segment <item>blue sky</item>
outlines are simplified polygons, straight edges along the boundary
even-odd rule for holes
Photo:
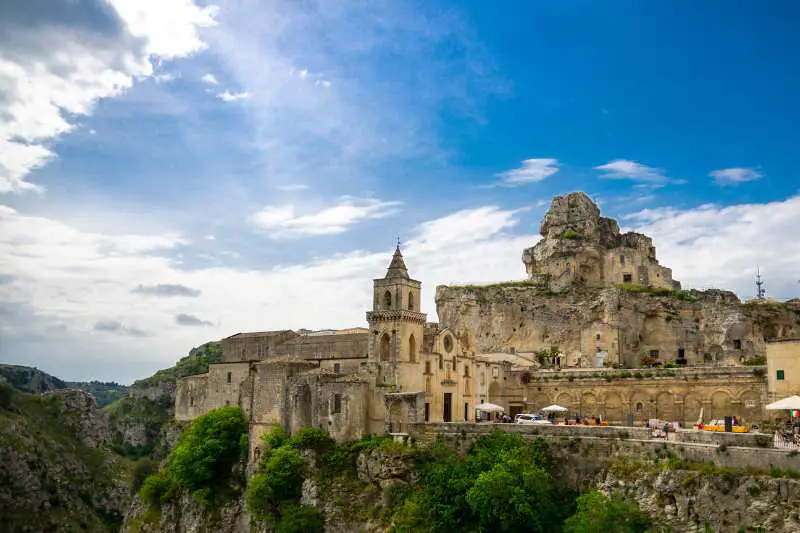
[[[425,308],[435,321],[434,288],[440,283],[523,278],[521,250],[536,243],[539,221],[553,195],[583,189],[624,226],[653,235],[661,259],[687,287],[723,287],[751,298],[756,263],[766,275],[768,294],[783,300],[798,295],[800,248],[793,229],[800,223],[798,160],[800,105],[798,6],[796,2],[578,2],[386,2],[130,0],[33,0],[0,7],[0,168],[0,360],[38,366],[68,379],[136,379],[172,362],[194,345],[242,330],[360,325],[370,298],[370,279],[382,275],[396,237],[403,239],[411,272],[424,282]]]

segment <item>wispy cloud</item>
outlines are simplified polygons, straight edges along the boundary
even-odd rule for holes
[[[594,169],[602,172],[601,177],[607,179],[619,179],[630,180],[646,186],[655,187],[662,187],[671,181],[662,169],[648,166],[632,160],[617,159],[602,165],[594,167]]]
[[[314,213],[302,215],[298,214],[294,205],[268,206],[252,216],[252,222],[272,239],[289,239],[307,236],[332,235],[346,232],[353,226],[363,221],[384,218],[397,212],[397,208],[402,202],[344,197],[335,205],[326,207]]]
[[[148,285],[150,286],[140,285],[131,291],[138,294],[152,295],[162,297],[196,297],[200,295],[200,291],[180,284],[159,284],[157,285]]]
[[[211,85],[219,85],[219,82],[215,75],[210,73],[207,73],[201,77],[201,81],[206,84]]]
[[[232,102],[244,100],[248,99],[252,96],[250,92],[242,91],[244,92],[231,92],[227,90],[218,94],[217,97],[222,100],[226,102]]]
[[[119,335],[137,337],[145,337],[149,335],[147,333],[139,329],[125,326],[119,322],[114,320],[102,320],[95,323],[94,328],[95,331],[102,332],[114,333]]]
[[[522,160],[522,166],[511,170],[500,173],[497,176],[501,178],[499,185],[514,187],[540,182],[557,173],[559,169],[559,164],[557,159],[549,158],[534,158]]]
[[[717,185],[722,186],[735,185],[746,182],[758,180],[763,177],[763,173],[757,169],[751,168],[746,168],[737,167],[733,168],[730,168],[715,170],[709,173],[710,177],[714,178]]]
[[[154,62],[184,57],[205,47],[199,36],[199,29],[215,25],[216,7],[199,7],[191,0],[166,0],[162,2],[142,2],[131,0],[107,0],[113,9],[110,13],[105,2],[82,2],[80,8],[84,11],[81,17],[74,17],[72,2],[47,2],[43,0],[32,0],[20,3],[0,17],[0,46],[5,52],[0,60],[0,84],[4,113],[0,114],[0,193],[35,191],[42,192],[44,187],[25,181],[30,172],[46,164],[55,156],[49,143],[74,129],[76,120],[91,113],[98,100],[118,96],[133,86],[136,80],[155,75]],[[74,21],[67,32],[61,30],[64,20]]]
[[[175,316],[175,320],[178,325],[185,326],[194,326],[209,327],[215,325],[209,321],[203,320],[193,315],[182,313]]]
[[[280,185],[276,186],[277,189],[282,191],[289,192],[304,190],[309,189],[309,185],[300,183],[296,183],[294,184],[288,184]]]

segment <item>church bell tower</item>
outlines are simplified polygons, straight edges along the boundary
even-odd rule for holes
[[[385,382],[392,384],[396,381],[398,365],[418,363],[423,339],[426,314],[420,312],[421,296],[421,282],[410,278],[398,243],[384,278],[373,279],[373,309],[366,314],[371,333],[369,349],[370,362],[379,363]]]

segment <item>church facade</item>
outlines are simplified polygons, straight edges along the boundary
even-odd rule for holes
[[[410,277],[399,247],[393,255],[385,276],[374,280],[372,308],[366,313],[367,327],[323,331],[287,330],[239,333],[222,340],[223,362],[210,365],[208,373],[179,379],[176,396],[176,420],[190,420],[213,409],[229,405],[240,405],[251,423],[251,443],[272,426],[280,425],[291,432],[307,425],[323,429],[340,441],[369,434],[406,433],[410,424],[418,422],[461,422],[474,420],[476,406],[483,402],[500,402],[500,388],[488,382],[500,380],[500,371],[490,372],[490,366],[500,367],[500,363],[480,362],[476,354],[463,351],[457,336],[447,328],[427,320],[427,315],[420,310],[422,283]]]

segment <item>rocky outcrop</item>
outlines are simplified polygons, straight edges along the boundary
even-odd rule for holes
[[[87,445],[95,448],[107,445],[111,441],[107,415],[98,409],[95,398],[87,392],[79,389],[66,389],[47,393],[43,396],[56,398],[62,423],[71,429],[78,438]]]
[[[252,527],[244,511],[244,503],[243,496],[228,499],[225,503],[213,512],[203,507],[189,495],[183,492],[175,501],[165,504],[156,512],[149,510],[147,505],[137,496],[131,504],[121,531],[132,533],[259,533],[258,527]]]
[[[37,395],[15,393],[9,410],[0,410],[0,531],[37,533],[42,531],[63,532],[81,531],[104,532],[118,529],[129,500],[129,463],[106,449],[107,427],[91,396],[81,391],[61,391],[57,394]]]
[[[800,305],[791,303],[741,304],[733,294],[725,291],[692,291],[685,293],[632,292],[621,288],[599,288],[575,287],[567,292],[553,293],[533,283],[508,283],[483,286],[439,286],[436,292],[437,312],[441,322],[454,331],[467,352],[483,353],[515,350],[533,352],[557,347],[574,364],[582,355],[594,353],[598,347],[614,356],[620,346],[620,361],[628,367],[639,367],[642,357],[656,350],[661,361],[676,360],[682,354],[689,364],[711,362],[734,364],[765,353],[765,339],[800,335]]]
[[[606,472],[598,479],[597,488],[609,494],[620,494],[637,502],[641,508],[653,517],[657,523],[666,523],[677,532],[703,531],[706,525],[718,533],[738,532],[743,529],[768,531],[772,533],[792,533],[800,530],[800,481],[759,476],[741,475],[732,473],[704,475],[698,472],[683,470],[667,470],[659,472],[639,473],[631,479],[623,479],[611,472]]]

